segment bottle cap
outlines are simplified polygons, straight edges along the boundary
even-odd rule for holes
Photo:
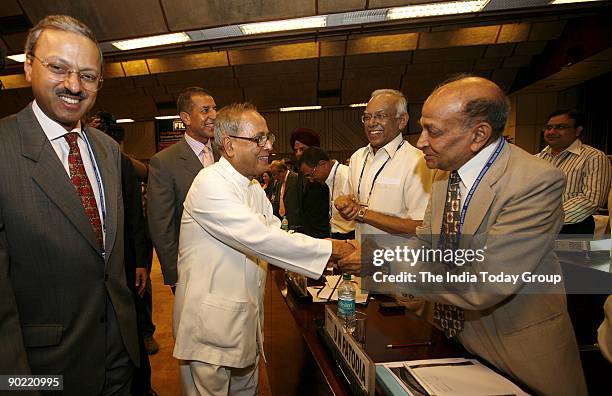
[[[351,274],[345,273],[343,273],[342,278],[344,280],[351,280]]]

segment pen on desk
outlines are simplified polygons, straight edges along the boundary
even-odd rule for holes
[[[434,344],[430,341],[425,341],[427,342],[419,342],[404,344],[387,344],[386,347],[390,349],[408,348],[413,347],[420,347],[431,346]]]
[[[337,287],[339,283],[342,278],[341,275],[338,279],[331,292],[327,299],[327,301],[331,301],[330,300],[334,292],[337,288]]]

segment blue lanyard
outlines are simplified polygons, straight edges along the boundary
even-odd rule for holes
[[[379,175],[385,167],[392,157],[390,155],[376,173],[373,179],[366,203],[368,206],[377,179]],[[367,162],[370,152],[368,151],[365,157],[359,179],[358,186],[357,197],[360,201],[360,190],[362,179]],[[394,154],[395,155],[400,148],[401,148],[405,141],[402,139],[397,148]]]
[[[106,215],[105,206],[105,198],[100,176],[98,172],[97,163],[94,156],[86,133],[84,128],[82,128],[82,132],[83,138],[86,144],[91,161],[95,176],[100,196],[100,205],[102,216],[102,226],[105,235],[106,233],[106,224],[105,219]],[[105,250],[103,246],[101,251],[102,257],[105,257]]]
[[[497,146],[495,150],[491,155],[483,168],[480,172],[470,190],[467,195],[463,206],[460,215],[460,225],[459,230],[462,230],[467,209],[477,187],[483,178],[494,162],[498,157],[505,143],[505,138],[500,137],[500,142]],[[449,181],[450,184],[450,178]]]

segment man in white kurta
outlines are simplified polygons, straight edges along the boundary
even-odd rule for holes
[[[178,278],[174,310],[174,330],[175,340],[174,357],[181,360],[181,381],[184,395],[253,395],[257,389],[257,363],[259,355],[263,353],[263,297],[268,263],[314,278],[320,277],[330,257],[337,258],[348,252],[348,243],[313,238],[300,234],[288,234],[280,229],[280,221],[273,214],[272,207],[260,185],[250,181],[257,175],[268,169],[268,156],[275,138],[268,130],[265,119],[249,104],[237,104],[226,107],[218,113],[215,129],[215,143],[220,146],[223,156],[218,162],[202,170],[195,179],[185,200],[179,243]]]

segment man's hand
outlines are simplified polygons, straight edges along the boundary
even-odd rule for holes
[[[329,261],[336,261],[345,257],[351,254],[355,249],[354,245],[347,241],[337,240],[332,239],[332,253]]]
[[[354,220],[357,215],[360,208],[357,198],[353,195],[343,195],[335,199],[334,204],[336,208],[343,218],[347,220]]]
[[[354,251],[350,254],[339,260],[337,264],[339,269],[343,272],[349,273],[355,275],[359,275],[361,267],[361,246],[356,240],[352,240],[347,242],[354,247]]]
[[[144,267],[142,268],[136,268],[135,273],[135,286],[137,289],[138,296],[142,298],[144,294],[145,289],[148,277],[147,271]]]

